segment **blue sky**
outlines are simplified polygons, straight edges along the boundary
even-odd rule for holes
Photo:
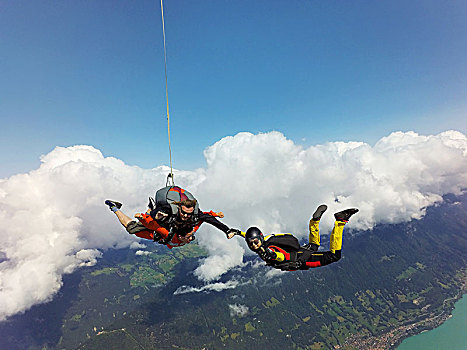
[[[424,134],[434,134],[451,128],[467,134],[467,3],[463,1],[265,1],[223,0],[197,1],[166,0],[164,4],[168,60],[168,75],[173,159],[175,169],[190,169],[205,166],[202,150],[223,137],[243,131],[256,133],[277,130],[298,144],[309,145],[333,141],[364,141],[371,144],[391,132],[412,130]],[[0,178],[37,168],[41,154],[46,154],[56,146],[87,144],[98,148],[107,156],[114,156],[130,164],[148,168],[168,163],[168,156],[162,31],[159,1],[46,1],[0,1]]]

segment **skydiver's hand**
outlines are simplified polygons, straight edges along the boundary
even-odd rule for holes
[[[155,216],[155,220],[160,220],[167,217],[169,215],[161,211],[158,211]]]
[[[268,248],[260,247],[260,248],[257,252],[263,259],[267,261],[274,260],[276,259],[277,255],[275,252]]]
[[[236,235],[241,235],[241,231],[240,230],[231,228],[231,229],[228,230],[226,234],[228,239],[230,239]]]
[[[224,213],[222,212],[217,212],[216,215],[220,218],[224,218]]]
[[[143,214],[141,213],[137,213],[133,216],[138,219],[142,219],[143,218]]]
[[[293,268],[298,270],[299,269],[305,264],[303,261],[299,260],[297,260],[294,264]]]
[[[178,236],[179,240],[184,243],[185,243],[185,244],[190,242],[191,240],[190,238],[182,236]]]

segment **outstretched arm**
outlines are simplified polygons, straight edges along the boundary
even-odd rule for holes
[[[221,222],[214,216],[210,213],[206,213],[202,212],[199,215],[199,217],[200,221],[208,223],[214,226],[220,230],[227,234],[229,230],[229,227]]]

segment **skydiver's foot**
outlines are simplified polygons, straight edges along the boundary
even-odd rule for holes
[[[107,205],[108,205],[111,211],[115,212],[121,208],[122,206],[122,204],[118,202],[110,200],[106,200],[105,203]]]
[[[149,202],[148,207],[151,211],[155,209],[156,208],[156,204],[154,199],[151,197],[149,197]]]
[[[304,244],[303,248],[307,249],[313,252],[316,252],[318,250],[319,246],[318,244],[313,243],[309,243],[305,245]]]
[[[348,222],[351,216],[355,214],[359,211],[357,208],[350,208],[334,214],[335,220],[338,221]]]
[[[312,220],[317,221],[319,221],[324,213],[327,209],[327,205],[323,204],[324,205],[320,205],[313,214],[312,216]]]

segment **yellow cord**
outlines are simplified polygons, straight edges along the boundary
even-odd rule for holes
[[[172,185],[174,185],[173,171],[172,164],[171,146],[170,131],[170,127],[169,106],[168,92],[167,65],[166,44],[165,33],[165,25],[164,21],[163,4],[163,0],[161,0],[161,7],[162,25],[163,37],[164,49],[165,71],[165,76],[166,98],[167,118],[168,138],[169,148],[170,170],[170,174],[169,174],[172,180]]]

